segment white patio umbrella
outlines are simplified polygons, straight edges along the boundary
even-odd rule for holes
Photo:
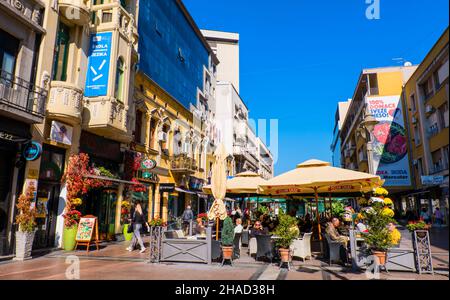
[[[216,240],[218,240],[219,224],[219,219],[224,220],[227,216],[227,212],[223,200],[226,194],[226,153],[224,145],[220,144],[217,149],[215,153],[215,159],[214,163],[212,167],[211,190],[213,195],[215,199],[208,213],[208,218],[211,220],[216,219]]]

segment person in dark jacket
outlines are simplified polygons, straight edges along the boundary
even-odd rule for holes
[[[131,212],[132,219],[131,220],[131,224],[133,227],[133,235],[132,240],[130,246],[126,249],[129,251],[133,251],[136,246],[138,242],[141,248],[140,253],[144,253],[146,249],[143,242],[140,232],[142,230],[143,226],[147,224],[145,218],[140,201],[136,201],[134,206]]]
[[[190,224],[194,219],[194,216],[191,206],[187,206],[183,213],[181,217],[183,222],[183,230],[186,235],[189,234],[189,230]]]

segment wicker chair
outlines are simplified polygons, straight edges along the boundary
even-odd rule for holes
[[[308,256],[310,260],[311,258],[312,260],[311,245],[311,239],[312,233],[305,233],[303,237],[304,238],[295,239],[290,247],[293,254],[292,256],[302,258],[303,262]]]
[[[253,238],[250,238],[248,246],[248,251],[250,256],[252,256],[252,254],[255,254],[256,256],[257,250],[257,241],[255,237],[251,237]]]

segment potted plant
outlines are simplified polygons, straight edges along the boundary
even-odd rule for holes
[[[63,216],[65,220],[64,220],[63,243],[63,249],[66,251],[72,251],[75,249],[76,243],[76,236],[78,228],[78,224],[80,220],[81,216],[80,212],[74,209],[67,211]]]
[[[290,262],[290,246],[295,238],[298,236],[298,231],[297,222],[296,218],[286,214],[280,211],[278,218],[279,218],[279,223],[274,232],[272,233],[279,237],[275,240],[275,244],[278,248],[280,253],[281,260],[284,264]]]
[[[16,217],[16,222],[18,226],[18,229],[16,233],[16,255],[14,259],[23,261],[31,258],[31,252],[34,238],[35,234],[35,228],[36,224],[35,220],[36,216],[36,209],[31,207],[31,203],[34,199],[36,188],[32,183],[27,186],[26,192],[19,197],[18,202],[16,206],[20,213]]]
[[[129,222],[128,220],[131,206],[130,202],[125,200],[126,201],[122,201],[121,205],[121,209],[122,223],[124,224],[123,228],[123,232],[124,238],[126,241],[131,241],[133,235],[132,231],[131,233],[128,233],[128,229],[131,224],[127,223]]]
[[[418,231],[429,230],[430,228],[429,224],[428,226],[424,221],[421,221],[417,222],[411,222],[405,226],[410,231],[413,236],[413,241],[414,239],[414,232]],[[417,232],[416,234],[420,237],[424,237],[426,233],[422,232]]]
[[[223,259],[226,260],[231,260],[232,258],[233,251],[234,233],[234,228],[232,220],[230,217],[226,217],[223,223],[223,226],[221,236],[222,245]]]
[[[364,218],[367,222],[368,232],[364,235],[364,239],[369,249],[373,255],[377,257],[380,265],[384,265],[386,261],[386,255],[387,249],[391,247],[392,243],[391,238],[387,225],[392,222],[395,222],[393,218],[394,214],[393,210],[385,206],[384,202],[373,202],[371,207],[365,210],[362,214]]]

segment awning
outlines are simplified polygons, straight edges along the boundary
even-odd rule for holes
[[[107,181],[120,183],[127,184],[136,185],[141,183],[134,182],[132,181],[128,181],[117,179],[104,176],[90,175],[84,175],[84,177],[96,179],[103,180]]]
[[[187,190],[177,187],[175,187],[175,191],[186,193],[191,194],[198,194],[195,192]]]
[[[196,193],[199,198],[208,199],[208,194],[202,193]]]

